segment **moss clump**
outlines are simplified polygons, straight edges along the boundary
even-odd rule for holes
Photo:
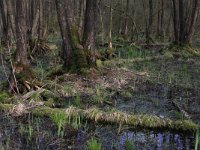
[[[190,45],[183,45],[185,44],[179,45],[172,45],[174,44],[170,45],[167,49],[164,50],[164,56],[167,58],[177,58],[181,57],[186,58],[198,56],[200,56],[200,55],[199,51]]]
[[[167,50],[164,54],[164,57],[167,59],[173,59],[174,57],[172,53],[168,51]]]
[[[119,94],[125,99],[123,100],[129,100],[134,96],[128,91],[123,91]]]
[[[96,61],[96,65],[98,68],[102,68],[103,66],[103,62],[102,61],[97,59]]]
[[[9,101],[9,97],[8,93],[4,92],[1,92],[0,95],[0,103],[8,103]]]
[[[6,112],[6,113],[12,110],[14,106],[15,105],[9,104],[1,104],[0,102],[0,110]]]
[[[51,97],[50,99],[47,99],[49,100],[45,102],[44,105],[48,107],[52,107],[54,105],[54,101]]]
[[[64,113],[62,112],[65,110],[59,109],[53,109],[49,107],[44,106],[44,107],[37,108],[32,110],[31,113],[36,116],[43,117],[51,117],[51,115],[58,114]]]

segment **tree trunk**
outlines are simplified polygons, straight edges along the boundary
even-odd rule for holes
[[[62,40],[62,54],[63,54],[62,58],[64,62],[64,68],[68,70],[69,70],[72,64],[72,57],[71,59],[72,48],[69,38],[68,29],[67,31],[68,27],[66,17],[66,15],[64,3],[62,0],[56,0],[56,4],[58,19],[59,24],[61,32]]]
[[[158,5],[158,10],[159,8],[158,12],[159,10],[158,14],[157,25],[157,36],[160,37],[161,40],[164,40],[164,31],[165,33],[164,28],[164,0],[159,1],[161,0],[159,0]]]
[[[6,5],[4,0],[0,0],[0,7],[1,15],[2,25],[2,29],[3,33],[2,31],[2,37],[1,42],[6,45],[7,45],[8,39],[8,27],[7,16],[7,12]]]
[[[68,1],[56,0],[56,2],[58,17],[59,22],[62,36],[64,53],[67,56],[63,56],[68,60],[65,60],[66,65],[68,70],[79,72],[83,71],[81,70],[88,67],[87,59],[86,58],[86,54],[84,51],[83,47],[80,43],[79,35],[78,32],[78,28],[75,22],[75,17],[73,12],[71,8],[71,3]]]
[[[197,20],[200,8],[200,0],[195,0],[195,3],[192,10],[193,10],[192,16],[191,19],[189,26],[189,29],[185,40],[187,44],[188,43],[192,43],[192,38],[194,34],[195,30],[195,27]]]
[[[109,41],[108,45],[109,43],[108,48],[108,52],[109,56],[111,52],[112,53],[113,48],[112,41],[112,32],[113,18],[112,2],[113,1],[110,1],[110,5],[109,12],[110,16],[109,17],[109,39],[108,43]]]
[[[126,4],[126,8],[125,13],[126,11],[125,16],[125,22],[124,20],[125,24],[124,22],[123,36],[126,38],[128,37],[128,21],[129,9],[130,5],[129,7],[130,3],[130,0],[127,0]]]
[[[38,40],[43,43],[44,42],[45,30],[45,23],[44,8],[44,1],[43,0],[39,0],[39,23],[38,36]]]
[[[192,38],[195,31],[195,27],[197,20],[197,18],[199,13],[200,5],[200,0],[195,0],[191,3],[186,3],[186,1],[182,0],[172,0],[174,16],[173,20],[174,22],[174,32],[175,42],[173,43],[180,45],[187,45],[192,43]],[[191,5],[192,7],[192,8],[190,7]]]
[[[82,38],[81,34],[82,36],[83,31],[84,17],[84,10],[85,0],[80,0],[79,5],[79,34]]]
[[[31,38],[35,36],[37,31],[38,24],[40,16],[40,11],[39,0],[32,0],[31,7],[32,11],[31,12],[32,17],[31,21],[32,19],[31,23],[32,21],[31,26]]]
[[[12,32],[13,37],[17,36],[16,35],[16,33],[15,28],[16,30],[15,25],[14,10],[13,5],[11,0],[6,0],[7,8],[7,12],[8,18],[7,16],[8,20],[8,23],[9,27],[8,27]]]
[[[149,43],[150,43],[151,39],[151,35],[153,22],[153,0],[149,0],[149,11],[148,20],[148,24],[146,30],[146,42]]]
[[[81,72],[81,70],[88,67],[87,57],[83,47],[81,44],[78,31],[78,27],[77,27],[75,18],[73,10],[72,10],[70,2],[68,1],[65,6],[66,10],[67,23],[69,38],[72,48],[72,55],[73,59],[72,70],[74,70],[80,72]]]
[[[12,61],[13,60],[10,60],[12,72],[11,77],[10,75],[9,90],[10,92],[23,93],[31,88],[29,84],[29,83],[32,84],[33,76],[32,70],[30,69],[30,65],[27,54],[28,47],[27,42],[28,44],[27,37],[27,5],[26,0],[18,0],[16,4],[16,10],[18,10],[16,13],[16,51],[15,60],[13,64]],[[8,46],[9,51],[10,53],[10,49]],[[20,87],[18,86],[19,84],[20,86]]]
[[[23,63],[21,64],[28,65],[29,63],[29,62],[27,58],[27,48],[28,50],[27,41],[27,29],[26,14],[27,10],[26,9],[26,0],[18,0],[16,4],[17,4],[16,7],[18,11],[17,10],[16,17],[16,36],[17,40],[16,45],[17,45],[16,56],[16,62]]]
[[[85,22],[84,28],[83,41],[83,45],[85,52],[86,50],[88,54],[87,55],[88,64],[92,64],[94,65],[96,61],[95,54],[95,35],[96,24],[97,4],[97,0],[88,0],[86,1],[86,5]]]
[[[174,42],[175,44],[179,44],[179,32],[180,34],[179,29],[179,16],[178,18],[179,14],[178,10],[179,8],[177,2],[177,0],[173,0],[172,3],[173,1],[173,14],[174,12],[173,16],[174,28],[174,35],[175,39]]]

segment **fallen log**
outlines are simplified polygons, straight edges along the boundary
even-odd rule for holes
[[[124,112],[118,111],[108,112],[102,111],[96,108],[91,108],[86,110],[77,108],[75,107],[70,107],[66,109],[61,109],[55,108],[55,109],[48,107],[44,106],[40,106],[30,110],[30,114],[31,113],[36,116],[43,117],[50,117],[55,114],[59,114],[62,113],[66,114],[66,116],[71,118],[76,117],[80,117],[84,120],[89,120],[98,123],[110,124],[127,125],[133,127],[139,127],[149,129],[165,129],[179,131],[195,132],[198,128],[198,125],[197,125],[190,120],[174,120],[166,118],[161,118],[157,116],[150,115],[146,115],[130,114]],[[8,111],[9,109],[14,107],[14,105],[12,106],[13,105],[0,104],[0,110]]]

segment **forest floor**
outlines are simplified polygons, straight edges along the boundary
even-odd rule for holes
[[[16,107],[23,102],[19,101],[25,97],[28,103],[44,101],[44,105],[53,108],[65,109],[72,106],[84,110],[88,110],[91,108],[98,108],[98,110],[105,112],[123,112],[130,114],[156,116],[162,119],[183,120],[191,120],[200,126],[200,57],[192,57],[166,56],[159,54],[157,50],[130,50],[125,54],[117,53],[121,57],[105,61],[98,61],[98,68],[90,69],[87,74],[83,75],[62,73],[58,58],[54,53],[35,59],[33,67],[37,80],[47,92],[32,94],[29,91],[30,96],[24,95],[20,97],[6,97],[5,92],[1,92],[0,103],[12,104]],[[122,126],[118,124],[112,125],[97,124],[93,126],[94,122],[88,122],[80,123],[77,118],[71,127],[65,127],[66,132],[63,138],[56,138],[56,126],[53,125],[51,119],[46,118],[42,120],[29,115],[22,117],[17,117],[18,119],[5,118],[5,114],[2,113],[2,129],[10,130],[7,124],[9,122],[16,124],[12,129],[21,134],[11,133],[0,131],[3,135],[8,136],[13,135],[8,144],[11,148],[13,144],[19,148],[23,145],[28,148],[35,149],[65,149],[81,149],[87,145],[90,138],[94,137],[98,139],[104,149],[125,149],[129,146],[135,149],[142,149],[145,147],[151,149],[162,147],[164,149],[185,148],[194,149],[195,142],[194,135],[186,134],[181,132],[165,130],[154,130],[144,131],[141,127],[137,129],[129,126]],[[26,142],[24,135],[29,136],[32,130],[39,130],[43,134],[36,133],[30,138],[36,142]],[[0,65],[0,78],[2,83],[6,81],[4,69]],[[5,145],[8,139],[0,137],[0,146]],[[20,138],[23,144],[17,144],[16,138]],[[24,126],[20,124],[28,124],[28,128]],[[41,124],[38,128],[36,124]],[[45,135],[45,131],[50,134]],[[14,112],[8,112],[15,115]],[[35,144],[39,146],[36,148]]]

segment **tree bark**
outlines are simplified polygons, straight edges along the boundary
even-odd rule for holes
[[[89,54],[87,59],[89,64],[95,64],[96,60],[95,55],[95,35],[96,24],[97,4],[97,0],[88,0],[86,1],[86,5],[85,22],[84,28],[83,41],[83,46],[85,51],[88,51]]]
[[[16,43],[17,47],[16,54],[16,62],[23,63],[21,64],[28,65],[29,63],[29,62],[27,58],[27,48],[28,50],[27,42],[27,31],[26,12],[27,12],[26,7],[26,0],[18,0],[16,4],[17,4],[16,7],[18,11],[17,10],[16,17]]]
[[[125,15],[125,19],[124,23],[125,21],[124,26],[123,35],[126,39],[128,36],[128,21],[129,9],[130,5],[129,7],[130,3],[130,0],[127,0],[126,5]]]
[[[36,35],[37,31],[38,24],[40,16],[40,13],[39,0],[33,0],[31,4],[31,6],[32,12],[31,10],[32,15],[31,13],[32,16],[31,21],[32,19],[31,23],[32,21],[31,30],[31,35],[32,37]]]
[[[200,8],[200,0],[195,0],[195,3],[192,10],[193,10],[193,11],[189,27],[189,29],[187,34],[187,38],[185,39],[186,43],[191,43],[192,42],[192,38],[194,34],[195,30],[195,27],[197,20]]]
[[[64,57],[68,60],[66,60],[66,66],[70,67],[66,69],[73,71],[79,72],[83,71],[81,70],[88,67],[88,65],[86,57],[86,53],[85,53],[80,41],[78,31],[78,26],[76,25],[74,13],[71,7],[72,4],[68,1],[56,0],[56,2],[58,17],[59,22],[62,36],[64,53],[65,53],[66,56]]]
[[[149,11],[148,20],[148,24],[146,30],[146,42],[149,43],[150,43],[151,39],[151,35],[153,22],[153,0],[149,0]]]
[[[86,5],[85,22],[84,28],[83,41],[83,45],[85,49],[90,50],[94,50],[95,48],[95,34],[96,18],[96,12],[97,4],[97,0],[88,0],[86,1]]]
[[[16,27],[15,23],[14,12],[13,4],[11,0],[6,0],[7,8],[7,12],[8,18],[7,16],[8,20],[8,23],[9,27],[8,27],[12,32],[13,37],[17,36],[16,35],[16,33],[15,28],[16,30],[15,25]]]
[[[71,55],[72,51],[72,47],[69,39],[69,34],[67,29],[69,28],[67,24],[65,8],[64,4],[62,0],[56,0],[56,4],[58,19],[59,24],[61,32],[62,40],[62,56],[63,54],[62,58],[64,62],[64,68],[68,69],[66,70],[70,69],[72,61]]]
[[[109,39],[108,43],[109,41],[108,50],[108,54],[112,53],[113,46],[112,43],[112,32],[113,18],[113,12],[112,5],[112,1],[110,1],[109,15]]]
[[[8,26],[7,17],[7,13],[6,4],[4,0],[0,0],[0,7],[1,15],[2,25],[2,29],[3,33],[2,31],[2,37],[1,42],[6,44],[7,46],[6,42],[7,44],[8,36]]]
[[[173,14],[174,12],[173,16],[174,28],[174,35],[175,39],[174,42],[175,44],[179,44],[179,32],[180,34],[179,29],[179,19],[178,15],[179,17],[179,12],[178,11],[179,7],[177,3],[177,0],[173,0],[172,3],[173,1]]]
[[[85,0],[80,0],[79,5],[79,34],[82,38],[81,34],[82,36],[83,31],[84,17],[84,10]]]
[[[199,15],[200,4],[200,0],[195,0],[191,3],[187,3],[183,0],[172,0],[173,7],[173,11],[174,15],[173,14],[174,28],[174,36],[175,38],[174,43],[180,45],[187,45],[192,43],[192,38],[194,34],[195,30],[195,26],[197,21],[198,13]],[[191,4],[193,7],[190,9],[189,10]]]

